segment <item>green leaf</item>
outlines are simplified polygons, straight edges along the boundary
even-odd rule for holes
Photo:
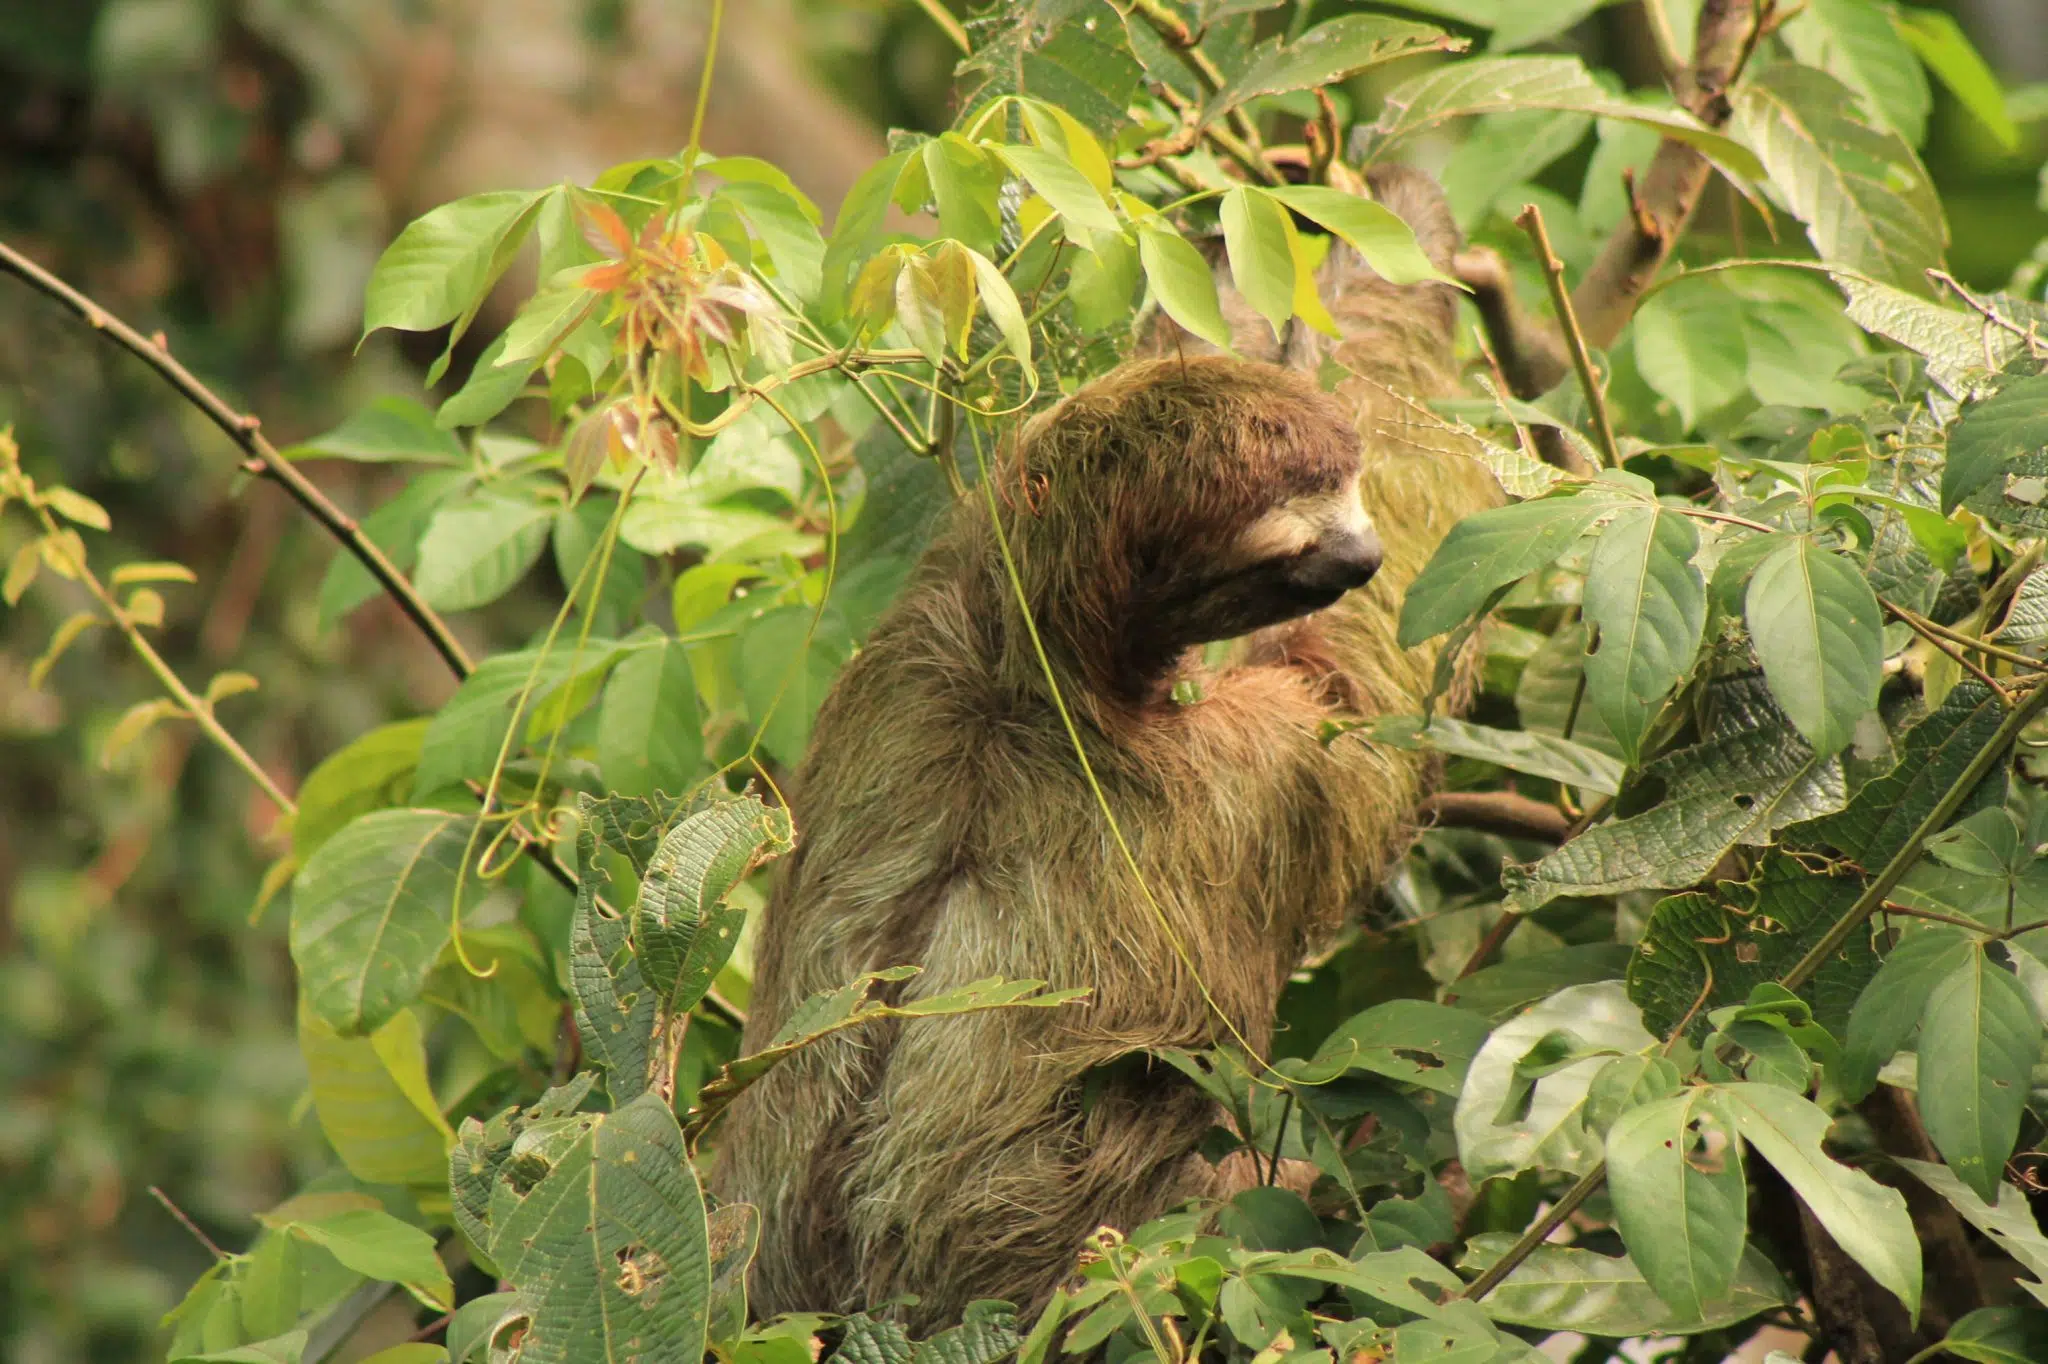
[[[1747,391],[1748,352],[1741,325],[1730,325],[1732,297],[1706,280],[1679,282],[1646,298],[1634,317],[1630,332],[1636,363],[1646,382],[1675,406],[1686,428],[1695,428],[1700,418],[1736,400]]]
[[[1488,1024],[1472,1012],[1420,1000],[1402,999],[1378,1004],[1339,1025],[1306,1063],[1281,1062],[1290,1067],[1289,1078],[1303,1084],[1320,1085],[1347,1073],[1365,1071],[1448,1095],[1457,1095],[1464,1082],[1467,1068],[1488,1034]]]
[[[788,814],[747,796],[714,804],[677,824],[662,840],[643,877],[631,927],[633,946],[643,977],[657,994],[660,1014],[678,1016],[697,1005],[735,947],[746,911],[727,902],[732,890],[755,866],[787,850],[791,842]]]
[[[579,661],[575,648],[559,647],[543,655],[534,649],[495,655],[484,660],[432,718],[422,744],[412,795],[417,801],[467,778],[487,778],[508,733],[514,736],[510,751],[517,752],[529,718],[539,702],[571,675]],[[610,640],[589,642],[580,661],[585,667],[610,648]],[[523,691],[524,703],[515,714]]]
[[[308,1331],[294,1330],[282,1335],[244,1345],[201,1353],[183,1352],[173,1349],[169,1364],[300,1364],[308,1341]]]
[[[2031,1070],[2041,1051],[2042,1027],[2026,990],[2010,971],[1999,967],[1980,945],[1936,985],[1926,1004],[1919,1045],[1919,1106],[1930,1137],[1956,1175],[1986,1202],[1994,1200],[2003,1168],[2016,1143],[2020,1120],[2029,1095]]]
[[[821,267],[821,299],[828,317],[838,317],[845,307],[846,293],[854,268],[868,259],[880,234],[898,181],[916,151],[908,149],[893,153],[867,168],[849,189],[837,212],[832,235],[826,246]]]
[[[418,1016],[410,1010],[401,1011],[369,1038],[344,1038],[323,1023],[302,998],[298,1014],[298,1038],[321,1131],[348,1171],[364,1183],[441,1186],[447,1177],[447,1146],[451,1135],[435,1104],[427,1081],[425,1048]]]
[[[1958,309],[1940,306],[1897,288],[1844,271],[1834,271],[1830,275],[1848,301],[1847,317],[1867,332],[1889,339],[1926,359],[1928,376],[1953,398],[1971,394],[1989,359],[1993,368],[2004,365],[2017,350],[2018,340],[1998,330],[1986,329],[1977,316]]]
[[[1846,1027],[1843,1061],[1835,1080],[1845,1097],[1858,1102],[1874,1089],[1879,1071],[1905,1046],[1920,1023],[1935,986],[1948,977],[1974,949],[1974,940],[1957,927],[1932,925],[1902,937],[1886,956],[1878,972],[1857,999]]]
[[[423,718],[384,725],[361,735],[323,760],[306,778],[298,793],[298,811],[292,823],[292,855],[303,865],[332,836],[360,816],[404,801],[429,722]]]
[[[925,997],[911,995],[892,1005],[871,999],[870,994],[877,983],[905,980],[919,973],[916,966],[901,966],[864,974],[839,989],[812,995],[791,1012],[781,1029],[760,1049],[728,1064],[699,1090],[699,1102],[686,1118],[691,1131],[702,1130],[742,1092],[795,1052],[834,1034],[878,1020],[949,1016],[1005,1008],[1054,1008],[1078,1001],[1090,992],[1084,989],[1041,992],[1044,981],[988,978]]]
[[[553,1161],[544,1178],[523,1191],[504,1179],[494,1189],[490,1254],[532,1317],[518,1352],[523,1364],[574,1364],[595,1359],[696,1360],[704,1353],[710,1279],[704,1200],[675,1118],[660,1097],[648,1093],[597,1121]]]
[[[2048,1278],[2048,1241],[2031,1208],[2026,1193],[2009,1182],[1999,1183],[1996,1205],[1988,1205],[1945,1165],[1896,1156],[1896,1162],[1949,1202],[1970,1223],[1985,1234],[2002,1251],[2038,1278]],[[2020,1283],[2038,1298],[2048,1298],[2048,1291],[2039,1284]]]
[[[1846,871],[1814,872],[1790,855],[1774,850],[1766,853],[1749,881],[1720,883],[1717,896],[1697,893],[1674,896],[1657,903],[1629,971],[1630,994],[1644,1009],[1646,1025],[1667,1034],[1690,1017],[1695,1034],[1707,1027],[1706,1014],[1714,1008],[1745,1003],[1756,986],[1782,976],[1847,910],[1863,890],[1862,879]],[[1839,1035],[1878,964],[1866,936],[1858,936],[1834,955],[1802,990],[1821,1026]]]
[[[473,311],[511,259],[550,191],[497,191],[475,195],[438,207],[407,226],[378,259],[366,289],[363,335],[385,327],[416,331],[429,331]]]
[[[578,1033],[587,1056],[605,1069],[607,1091],[616,1108],[644,1093],[650,1084],[656,1001],[629,946],[629,927],[626,919],[608,916],[596,906],[596,897],[610,878],[595,858],[597,842],[587,823],[579,841],[580,884],[571,932],[570,975]]]
[[[1796,1297],[1762,1251],[1745,1247],[1727,1298],[1706,1305],[1700,1317],[1689,1319],[1672,1311],[1654,1292],[1633,1260],[1569,1246],[1541,1245],[1480,1303],[1492,1320],[1548,1331],[1573,1331],[1588,1335],[1622,1338],[1662,1333],[1697,1333],[1727,1328]],[[1516,1238],[1506,1233],[1482,1233],[1471,1238],[1458,1265],[1470,1273],[1483,1272],[1503,1255]]]
[[[1612,1058],[1596,1073],[1589,1086],[1584,1117],[1592,1130],[1610,1139],[1614,1127],[1621,1117],[1640,1107],[1677,1096],[1683,1092],[1682,1077],[1675,1064],[1661,1055],[1629,1055]]]
[[[1392,159],[1394,150],[1457,117],[1533,109],[1569,110],[1653,127],[1663,134],[1694,146],[1721,165],[1748,179],[1761,176],[1764,167],[1747,147],[1680,112],[1632,104],[1609,93],[1575,57],[1490,57],[1446,63],[1401,85],[1387,95],[1368,158],[1375,163]]]
[[[1633,951],[1624,944],[1594,943],[1513,957],[1458,980],[1445,990],[1444,1000],[1498,1023],[1527,1005],[1564,988],[1624,977]]]
[[[1950,1355],[1982,1364],[2031,1364],[2048,1357],[2048,1314],[2036,1309],[2005,1307],[1985,1307],[1969,1312],[1953,1324],[1941,1344]]]
[[[779,762],[792,769],[801,762],[808,745],[816,712],[852,647],[840,613],[828,607],[821,616],[804,607],[791,606],[774,609],[748,622],[740,634],[737,650],[739,680],[751,723],[760,732],[762,745]]]
[[[1951,15],[1935,9],[1905,8],[1891,10],[1892,20],[1918,57],[1970,113],[1991,132],[2000,145],[2011,152],[2019,146],[2018,132],[2006,107],[2006,97],[1998,79]]]
[[[1346,15],[1315,26],[1290,42],[1276,38],[1258,46],[1243,72],[1212,96],[1200,119],[1205,125],[1229,110],[1257,97],[1334,85],[1370,68],[1417,53],[1434,51],[1461,52],[1468,43],[1432,25],[1373,15]]]
[[[505,329],[495,367],[516,368],[527,362],[544,361],[560,344],[604,299],[603,295],[577,287],[544,289],[526,300]]]
[[[240,1277],[242,1326],[245,1336],[259,1340],[282,1334],[292,1329],[299,1319],[301,1303],[302,1258],[299,1241],[287,1234],[266,1234],[252,1247]]]
[[[1841,760],[1816,754],[1793,730],[1754,677],[1718,685],[1715,713],[1702,742],[1659,758],[1645,767],[1644,778],[1659,781],[1666,798],[1640,813],[1593,826],[1529,869],[1508,866],[1502,879],[1517,904],[1532,909],[1559,895],[1591,895],[1692,885],[1704,877],[1727,850],[1736,844],[1767,845],[1784,825],[1841,810],[1848,794]]]
[[[1583,1112],[1589,1085],[1609,1058],[1594,1053],[1536,1080],[1524,1115],[1507,1122],[1496,1122],[1519,1062],[1540,1040],[1553,1032],[1564,1032],[1586,1052],[1635,1053],[1656,1045],[1618,980],[1563,989],[1495,1028],[1472,1062],[1456,1107],[1455,1126],[1460,1157],[1473,1182],[1532,1168],[1579,1175],[1601,1160],[1602,1138],[1588,1127]]]
[[[1139,227],[1138,250],[1144,273],[1160,306],[1172,320],[1192,334],[1226,351],[1230,348],[1231,334],[1222,316],[1212,268],[1197,249],[1169,227],[1149,223]]]
[[[1729,1116],[1711,1089],[1697,1089],[1623,1113],[1607,1136],[1606,1153],[1609,1187],[1618,1228],[1633,1260],[1659,1296],[1681,1320],[1700,1319],[1711,1304],[1730,1296],[1744,1251],[1747,1228],[1747,1186],[1740,1148]]]
[[[991,322],[996,326],[1013,355],[1020,361],[1026,373],[1035,374],[1030,326],[1011,284],[996,265],[982,254],[969,249],[968,258],[975,272],[979,299]]]
[[[449,936],[457,885],[476,819],[433,810],[392,809],[364,815],[328,839],[304,865],[293,882],[291,952],[299,973],[302,995],[324,1022],[346,1036],[374,1031],[416,998]]]
[[[1455,524],[1408,591],[1402,605],[1398,636],[1401,646],[1411,647],[1462,624],[1483,606],[1496,589],[1518,580],[1562,555],[1598,518],[1613,511],[1613,503],[1590,497],[1553,497],[1484,510]]]
[[[293,1234],[328,1251],[344,1266],[371,1279],[400,1284],[428,1307],[445,1312],[454,1307],[454,1287],[435,1249],[433,1236],[378,1209],[353,1208],[306,1220],[294,1220],[286,1224]]]
[[[287,449],[284,454],[293,460],[336,458],[365,463],[402,462],[465,466],[469,458],[460,441],[437,425],[433,414],[413,399],[392,396],[376,399],[331,430]]]
[[[1358,195],[1326,186],[1284,185],[1256,191],[1279,202],[1329,231],[1357,251],[1374,272],[1395,285],[1432,281],[1457,282],[1440,272],[1416,242],[1413,228],[1391,209]]]
[[[1939,708],[1908,731],[1892,771],[1865,784],[1842,812],[1807,822],[1788,830],[1785,840],[1802,846],[1829,845],[1866,870],[1874,872],[1891,859],[1988,742],[2004,718],[2004,707],[1983,684],[1970,679],[1953,688]],[[1962,816],[2003,801],[2006,783],[2003,769],[1996,768],[1985,776],[1957,813]]]
[[[402,491],[359,523],[360,532],[385,555],[400,573],[409,573],[416,563],[419,541],[438,506],[457,490],[470,486],[469,474],[452,470],[436,470],[412,477]],[[324,633],[346,614],[384,590],[353,552],[339,547],[329,562],[318,592],[319,626]]]
[[[1874,593],[1854,564],[1801,538],[1776,550],[1758,566],[1745,596],[1745,616],[1755,648],[1778,704],[1819,755],[1831,755],[1848,746],[1860,719],[1875,707],[1882,682],[1882,619]]]
[[[819,217],[814,204],[782,176],[781,183],[732,179],[718,190],[716,197],[735,205],[765,246],[778,278],[798,301],[808,301],[816,297],[820,288],[825,245],[817,226]],[[704,167],[709,174],[731,174],[734,167],[752,158],[720,158]]]
[[[420,542],[416,588],[429,605],[441,610],[465,610],[489,604],[509,590],[533,567],[545,547],[556,509],[552,505],[480,491],[440,507],[433,515]]]
[[[1740,1133],[1779,1173],[1838,1244],[1881,1285],[1901,1300],[1910,1315],[1918,1316],[1922,1285],[1921,1249],[1903,1196],[1862,1172],[1834,1161],[1822,1148],[1831,1120],[1825,1111],[1803,1097],[1767,1084],[1740,1082],[1722,1088]]]
[[[1597,649],[1586,663],[1587,699],[1597,708],[1630,765],[1641,761],[1641,744],[1667,693],[1689,672],[1698,651],[1706,614],[1705,582],[1691,560],[1699,541],[1690,519],[1659,507],[1630,507],[1618,515],[1596,540],[1585,585],[1584,615],[1600,631]]]
[[[1910,146],[1896,133],[1876,129],[1857,117],[1854,92],[1821,70],[1778,62],[1747,76],[1734,94],[1736,126],[1769,171],[1771,182],[1808,228],[1808,234],[1821,257],[1912,293],[1928,291],[1924,270],[1942,264],[1948,233],[1931,179]]]
[[[1778,30],[1794,55],[1803,64],[1826,71],[1860,96],[1871,121],[1896,132],[1915,148],[1924,142],[1931,97],[1920,63],[1887,8],[1860,0],[1817,0]]]
[[[1002,166],[990,154],[955,132],[947,132],[925,144],[920,153],[932,186],[943,234],[984,255],[997,251],[1000,233],[999,198],[1005,176]]]
[[[686,647],[671,638],[651,647],[632,651],[616,665],[605,688],[598,719],[597,757],[607,785],[616,792],[645,796],[658,790],[679,791],[703,773],[705,763],[697,695]]]
[[[1065,223],[1070,240],[1085,248],[1089,242],[1077,233],[1100,231],[1113,232],[1121,230],[1117,218],[1090,180],[1064,155],[1043,148],[1017,144],[993,144],[988,147],[1052,207]]]
[[[1366,731],[1373,741],[1406,748],[1421,747],[1489,763],[1605,795],[1618,794],[1623,768],[1606,754],[1581,744],[1539,732],[1500,729],[1439,715],[1430,718],[1426,724],[1411,716],[1388,716],[1372,722]]]
[[[501,1322],[516,1312],[516,1295],[508,1292],[496,1292],[471,1299],[458,1308],[451,1318],[444,1337],[450,1364],[485,1364],[487,1344]]]
[[[1942,469],[1941,508],[1946,514],[1977,490],[2001,478],[2018,459],[2048,450],[2048,374],[2014,379],[1986,400],[1965,406],[1949,437],[1947,457]]]
[[[1291,227],[1285,212],[1273,198],[1240,185],[1224,194],[1220,211],[1225,244],[1235,287],[1256,312],[1267,320],[1277,338],[1293,312],[1295,273],[1289,238]]]

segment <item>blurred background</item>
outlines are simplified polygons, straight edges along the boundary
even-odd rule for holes
[[[442,338],[380,335],[356,351],[362,283],[384,243],[410,218],[457,195],[589,178],[616,161],[676,151],[686,139],[710,6],[701,0],[0,0],[0,234],[147,332],[162,328],[178,358],[263,422],[278,445],[325,429],[371,396],[417,388]],[[73,648],[40,691],[26,677],[72,602],[45,577],[16,610],[0,610],[0,1364],[160,1359],[159,1318],[208,1262],[208,1251],[148,1193],[156,1185],[215,1240],[239,1248],[262,1210],[327,1162],[301,1096],[282,912],[251,921],[268,849],[269,808],[225,761],[171,725],[101,762],[108,730],[151,686],[117,640],[95,631]],[[323,755],[367,727],[438,705],[453,684],[404,621],[379,602],[323,634],[311,593],[333,549],[273,488],[240,478],[230,445],[135,362],[11,279],[0,278],[0,426],[13,425],[31,475],[83,490],[111,510],[115,531],[95,559],[178,559],[198,571],[200,586],[169,589],[164,651],[189,680],[232,666],[262,678],[262,692],[227,704],[223,715],[289,791]],[[729,5],[704,141],[714,152],[771,159],[829,212],[896,125],[934,131],[948,124],[954,48],[912,0],[736,0]],[[2008,156],[1937,90],[1925,156],[1949,205],[1957,276],[1972,285],[2041,287],[2043,122]],[[1975,0],[1950,7],[2012,88],[2048,80],[2048,32],[2038,0]],[[1567,38],[1593,62],[1639,69],[1640,23],[1625,5],[1598,11]],[[474,645],[522,637],[553,604],[559,585],[537,579],[529,591],[460,621]],[[370,465],[315,468],[338,502],[361,513],[395,488]],[[0,563],[10,558],[26,524],[0,520]],[[1588,149],[1558,168],[1575,185]]]

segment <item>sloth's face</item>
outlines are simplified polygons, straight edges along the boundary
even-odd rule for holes
[[[1382,549],[1360,500],[1356,477],[1329,491],[1293,497],[1261,515],[1235,537],[1216,572],[1193,584],[1180,605],[1181,618],[1199,642],[1230,638],[1329,607],[1347,591],[1366,584],[1381,565]]]

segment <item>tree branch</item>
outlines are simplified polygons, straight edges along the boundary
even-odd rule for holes
[[[1586,399],[1600,450],[1607,467],[1618,468],[1621,462],[1599,377],[1593,367],[1586,339],[1578,320],[1572,297],[1564,285],[1562,261],[1555,255],[1539,207],[1530,202],[1514,221],[1532,237],[1564,336],[1567,347]]]
[[[1571,823],[1557,806],[1512,792],[1439,792],[1424,799],[1417,812],[1427,825],[1470,829],[1511,837],[1556,844],[1565,841]]]
[[[172,357],[162,332],[149,339],[71,286],[7,244],[0,241],[0,268],[60,303],[148,365],[223,432],[356,557],[428,639],[458,678],[467,678],[474,665],[444,620],[422,599],[409,580],[326,494],[260,434],[258,418],[236,411]]]

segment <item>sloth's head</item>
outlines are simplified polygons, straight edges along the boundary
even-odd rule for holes
[[[1084,388],[1027,426],[1002,471],[1006,519],[1040,626],[1060,640],[1097,685],[1134,700],[1150,695],[1190,647],[1237,636],[1322,609],[1370,579],[1381,563],[1380,545],[1359,498],[1360,439],[1341,405],[1299,373],[1218,355],[1131,364]]]

